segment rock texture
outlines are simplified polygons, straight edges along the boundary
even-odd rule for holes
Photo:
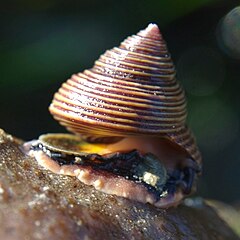
[[[1,129],[0,137],[0,239],[10,240],[11,239],[49,239],[53,240],[58,239],[174,239],[239,239],[233,231],[218,215],[215,210],[199,200],[194,205],[194,201],[190,200],[178,207],[165,210],[155,208],[149,205],[138,203],[99,192],[88,186],[84,185],[75,178],[64,176],[54,174],[38,166],[35,160],[25,155],[21,150],[21,146],[22,142],[5,133]]]

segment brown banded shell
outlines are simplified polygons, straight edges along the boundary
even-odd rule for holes
[[[81,73],[75,74],[65,83],[61,87],[55,95],[52,103],[49,108],[52,115],[63,125],[70,131],[76,134],[98,137],[110,137],[114,136],[119,137],[144,135],[166,137],[186,150],[190,156],[199,162],[201,158],[197,147],[190,131],[185,125],[186,115],[187,115],[185,98],[183,90],[176,79],[174,66],[165,42],[156,24],[150,24],[146,29],[141,31],[137,34],[129,37],[120,44],[120,46],[107,51],[97,60],[92,68]]]

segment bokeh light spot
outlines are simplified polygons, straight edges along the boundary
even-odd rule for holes
[[[229,12],[220,22],[217,29],[217,39],[221,49],[227,54],[231,57],[234,58],[240,59],[240,5]]]

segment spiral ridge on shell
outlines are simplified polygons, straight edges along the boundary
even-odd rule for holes
[[[119,46],[107,51],[97,60],[92,68],[79,73],[75,74],[63,84],[59,90],[55,95],[52,103],[49,108],[52,115],[57,120],[70,131],[76,134],[94,136],[139,136],[143,135],[154,136],[164,136],[169,138],[185,149],[196,160],[200,159],[200,155],[196,146],[195,141],[191,133],[185,125],[187,113],[184,91],[177,81],[176,76],[175,68],[165,42],[156,24],[150,24],[147,28],[125,39]]]

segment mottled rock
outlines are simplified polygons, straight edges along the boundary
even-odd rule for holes
[[[227,223],[222,220],[214,209],[199,200],[196,202],[189,200],[184,204],[176,208],[164,209],[158,209],[150,205],[138,203],[121,198],[105,194],[97,191],[92,187],[84,185],[74,177],[63,176],[54,174],[37,165],[36,160],[25,155],[21,150],[21,141],[14,138],[0,130],[0,239],[75,239],[177,239],[239,239]]]

